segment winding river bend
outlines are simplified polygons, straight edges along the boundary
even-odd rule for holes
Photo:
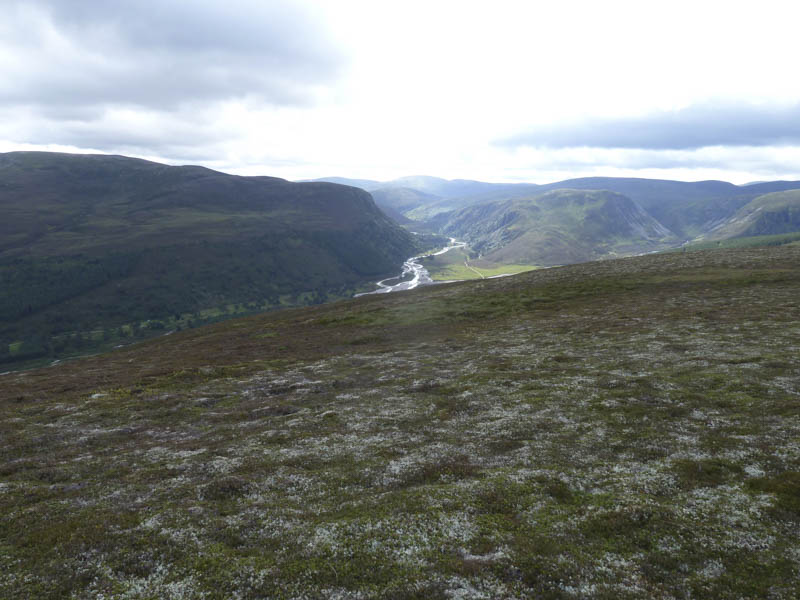
[[[428,285],[436,283],[431,278],[429,273],[419,261],[423,258],[443,254],[453,249],[465,246],[466,242],[459,242],[454,238],[450,238],[449,244],[444,248],[434,252],[412,257],[405,261],[400,275],[375,282],[379,289],[369,292],[357,294],[355,297],[372,294],[389,293],[399,291],[413,289],[422,285]]]

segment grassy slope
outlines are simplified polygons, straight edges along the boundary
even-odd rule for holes
[[[15,359],[30,356],[59,356],[96,347],[98,335],[113,344],[121,338],[120,325],[141,332],[142,324],[154,320],[162,327],[173,327],[202,319],[203,312],[234,304],[256,310],[344,295],[366,282],[390,273],[418,249],[415,239],[379,212],[368,194],[355,188],[323,183],[296,184],[269,177],[236,177],[198,167],[172,167],[126,157],[73,155],[46,153],[11,153],[0,156],[0,208],[5,216],[0,226],[0,358]],[[5,355],[6,348],[23,340],[21,354]]]
[[[443,227],[444,232],[464,240],[489,261],[504,264],[527,264],[552,265],[579,262],[607,256],[633,254],[665,247],[678,240],[626,197],[610,192],[591,190],[555,190],[536,197],[519,200],[494,202],[473,206],[454,213]]]
[[[731,217],[710,232],[704,238],[712,241],[738,237],[745,237],[784,234],[800,231],[800,190],[789,190],[791,191],[774,192],[757,197],[743,206]]]
[[[332,597],[409,598],[481,597],[502,598],[794,598],[800,582],[797,543],[800,527],[800,247],[787,247],[655,255],[537,271],[507,278],[440,286],[239,320],[186,332],[71,364],[1,377],[0,422],[0,597],[258,598]]]
[[[726,182],[717,181],[684,182],[652,179],[592,177],[569,180],[544,186],[545,189],[600,189],[613,191],[624,195],[634,200],[663,225],[682,238],[692,237],[701,231],[705,224],[728,216],[748,200],[747,190]]]
[[[720,181],[685,182],[635,178],[590,177],[562,181],[539,186],[540,192],[561,189],[603,190],[616,192],[631,198],[662,224],[683,239],[693,238],[707,231],[712,226],[730,217],[740,208],[756,197],[769,192],[800,188],[800,182],[766,182],[750,186],[738,186]],[[517,188],[501,189],[483,196],[483,200],[501,200],[530,194],[521,186]]]
[[[430,274],[434,281],[470,280],[518,273],[533,270],[539,267],[531,265],[500,264],[485,260],[477,260],[470,258],[469,251],[465,248],[455,248],[446,253],[433,256],[424,257],[421,261]]]

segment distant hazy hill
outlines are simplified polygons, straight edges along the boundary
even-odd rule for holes
[[[340,177],[330,177],[313,180],[355,186],[370,192],[381,209],[388,208],[401,211],[407,217],[416,221],[424,221],[438,214],[471,205],[481,200],[490,198],[492,194],[505,193],[508,197],[528,194],[540,187],[534,184],[500,184],[469,180],[447,180],[442,178],[426,176],[408,176],[389,181],[381,182],[372,180],[352,179]]]
[[[185,323],[189,312],[197,322],[226,313],[286,304],[320,301],[328,294],[347,293],[348,289],[397,268],[416,247],[413,238],[379,211],[368,194],[356,188],[326,183],[292,183],[272,177],[237,177],[198,167],[173,167],[127,157],[23,152],[0,154],[0,357],[54,354],[73,346],[91,346],[100,335],[109,338],[140,333],[137,329]]]
[[[363,179],[357,179],[341,177],[336,177],[334,176],[301,181],[304,183],[315,182],[325,182],[356,187],[369,191],[380,187],[383,185],[380,181]]]
[[[504,263],[550,265],[580,262],[609,256],[633,254],[667,247],[678,242],[678,238],[629,198],[611,191],[556,190],[532,198],[483,203],[450,213],[449,218],[442,226],[442,232],[467,241],[473,249],[492,261]]]
[[[540,187],[534,184],[503,184],[466,180],[447,180],[430,177],[417,176],[401,178],[388,183],[388,187],[404,187],[422,191],[434,197],[427,200],[423,198],[414,206],[410,206],[403,214],[414,220],[423,222],[428,221],[443,213],[463,208],[496,197],[510,198],[528,196]]]
[[[771,235],[788,233],[800,231],[800,189],[765,194],[754,199],[743,206],[731,217],[718,225],[701,239],[718,240],[729,238]]]
[[[498,185],[503,185],[464,179],[449,180],[427,176],[409,176],[393,180],[387,183],[386,187],[396,187],[411,188],[443,198],[452,198],[472,196],[488,192]]]
[[[386,187],[377,189],[371,191],[372,196],[379,208],[391,216],[393,212],[409,220],[407,213],[411,213],[416,207],[434,203],[442,199],[440,197],[413,188],[397,187]]]

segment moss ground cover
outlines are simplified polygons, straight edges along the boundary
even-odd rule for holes
[[[45,369],[0,376],[0,598],[796,598],[800,575],[800,247],[782,247],[648,256],[537,271],[500,279],[450,284],[225,322]]]

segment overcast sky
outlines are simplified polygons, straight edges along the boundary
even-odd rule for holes
[[[325,1],[209,0],[0,0],[0,151],[35,149],[126,154],[174,164],[200,164],[231,173],[271,175],[295,179],[331,176],[384,179],[417,174],[496,181],[546,182],[587,175],[656,177],[686,180],[722,179],[738,183],[768,179],[800,179],[800,79],[797,75],[796,30],[800,11],[789,1],[554,1],[337,0]]]

